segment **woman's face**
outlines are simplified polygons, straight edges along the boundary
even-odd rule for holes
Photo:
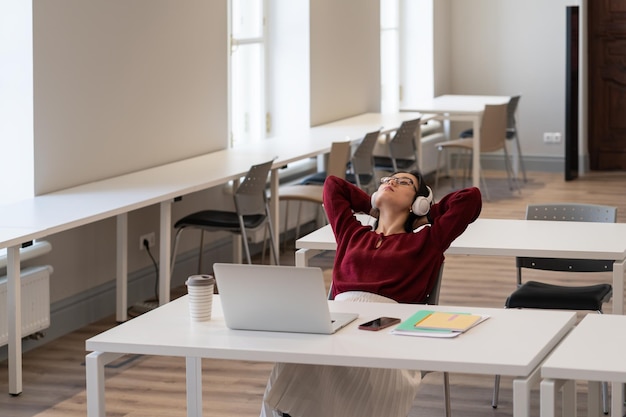
[[[415,198],[418,187],[418,180],[414,175],[407,173],[396,173],[389,177],[383,177],[377,193],[378,206],[381,207],[381,202],[386,202],[400,208],[410,209],[411,206]]]

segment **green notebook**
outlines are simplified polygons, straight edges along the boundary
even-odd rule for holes
[[[455,337],[480,323],[490,317],[485,315],[457,312],[441,312],[429,310],[420,310],[398,325],[391,333],[395,334],[416,336],[439,337]]]

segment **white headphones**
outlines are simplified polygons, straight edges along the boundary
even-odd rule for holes
[[[433,195],[432,191],[430,187],[426,186],[428,192],[428,196],[417,196],[411,207],[413,213],[418,216],[424,216],[429,212],[430,208],[433,203]],[[371,204],[372,208],[377,208],[376,203],[377,196],[377,192],[374,192],[371,197]]]

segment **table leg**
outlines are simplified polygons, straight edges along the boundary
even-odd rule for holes
[[[270,205],[271,219],[273,227],[274,235],[274,242],[276,242],[277,250],[280,248],[280,212],[279,189],[279,168],[272,168],[270,174]],[[270,257],[270,261],[273,265],[273,257]]]
[[[513,382],[513,417],[530,417],[530,396],[532,387],[540,382],[540,367],[537,367],[527,378],[515,378]]]
[[[546,379],[541,382],[540,387],[540,417],[556,417],[556,403],[557,381],[550,379]]]
[[[187,398],[187,417],[202,417],[202,373],[201,358],[195,357],[186,357],[186,376]]]
[[[128,257],[128,217],[127,212],[116,216],[116,304],[116,322],[125,322],[128,318],[127,314],[128,298],[128,281],[127,277]]]
[[[85,364],[86,366],[86,387],[87,417],[106,417],[105,406],[105,388],[104,365],[124,355],[120,353],[98,352],[92,352],[86,356]]]
[[[322,250],[302,248],[296,251],[295,258],[295,266],[300,267],[304,267],[308,266],[308,263],[311,258],[322,252]]]
[[[615,261],[613,267],[613,314],[624,314],[624,275],[626,259],[619,261]]]
[[[587,412],[588,417],[600,417],[601,401],[601,382],[595,381],[588,381],[588,397]]]
[[[482,116],[482,113],[473,118],[473,148],[472,175],[472,183],[474,187],[480,187],[480,128]]]
[[[159,305],[167,304],[170,300],[171,270],[171,236],[172,220],[171,222],[172,201],[168,200],[160,203],[160,241],[159,264]]]
[[[576,417],[577,413],[576,398],[575,380],[568,380],[563,383],[562,390],[562,415],[565,417]]]
[[[624,396],[623,387],[622,383],[618,382],[611,382],[611,417],[623,417],[624,401]]]
[[[22,357],[21,334],[21,308],[20,257],[19,246],[7,247],[7,307],[8,329],[8,360],[9,382],[9,394],[14,395],[19,395],[22,391]]]

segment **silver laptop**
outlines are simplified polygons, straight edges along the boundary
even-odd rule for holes
[[[333,313],[329,311],[322,270],[320,268],[239,264],[214,263],[214,272],[226,325],[232,329],[325,334],[332,334],[358,317],[356,313]]]

